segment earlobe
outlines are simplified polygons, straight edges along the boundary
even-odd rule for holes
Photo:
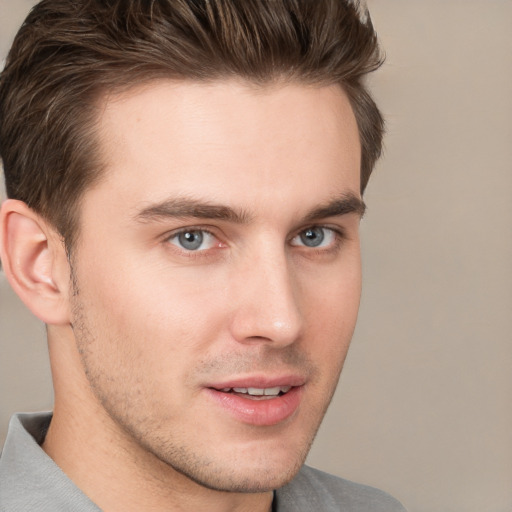
[[[69,322],[68,290],[69,280],[62,277],[69,274],[69,267],[62,242],[50,225],[23,202],[11,199],[4,202],[0,211],[0,255],[5,273],[13,289],[29,309],[46,324],[61,324]]]

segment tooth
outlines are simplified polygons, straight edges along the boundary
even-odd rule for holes
[[[265,394],[267,394],[266,391],[266,390],[259,388],[248,388],[248,392],[250,395],[261,396]]]
[[[277,396],[280,392],[287,393],[291,388],[291,386],[278,386],[271,388],[244,388],[240,387],[230,388],[225,388],[221,391],[227,392],[232,391],[237,393],[248,394],[252,396]]]

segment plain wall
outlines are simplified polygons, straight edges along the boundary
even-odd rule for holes
[[[370,82],[387,120],[386,150],[366,193],[368,212],[363,222],[364,288],[359,323],[336,396],[309,457],[309,463],[339,475],[385,489],[402,500],[410,512],[510,512],[512,508],[512,278],[512,29],[512,2],[508,0],[368,0],[368,4],[388,61]],[[0,437],[4,435],[12,411],[51,408],[51,389],[43,326],[26,312],[0,275]],[[32,2],[25,0],[0,0],[0,54],[4,54],[17,28]]]

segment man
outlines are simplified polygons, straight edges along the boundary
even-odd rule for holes
[[[354,4],[340,0],[153,0],[44,0],[31,12],[15,40],[0,80],[0,147],[9,199],[1,207],[1,257],[9,282],[31,311],[46,323],[55,393],[54,415],[19,415],[13,418],[0,463],[0,510],[155,511],[396,511],[404,509],[387,494],[302,466],[336,386],[356,321],[361,279],[358,227],[365,207],[361,196],[381,148],[383,121],[360,80],[381,63],[371,21],[362,21]]]

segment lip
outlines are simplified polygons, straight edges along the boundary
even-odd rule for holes
[[[204,392],[215,405],[234,419],[245,424],[256,426],[269,426],[276,425],[290,418],[299,408],[302,398],[305,380],[298,376],[256,377],[251,378],[245,377],[232,379],[213,384],[204,388]],[[229,393],[221,392],[222,389],[239,387],[244,388],[270,388],[279,386],[293,386],[286,394],[269,399],[261,400],[256,400]]]

